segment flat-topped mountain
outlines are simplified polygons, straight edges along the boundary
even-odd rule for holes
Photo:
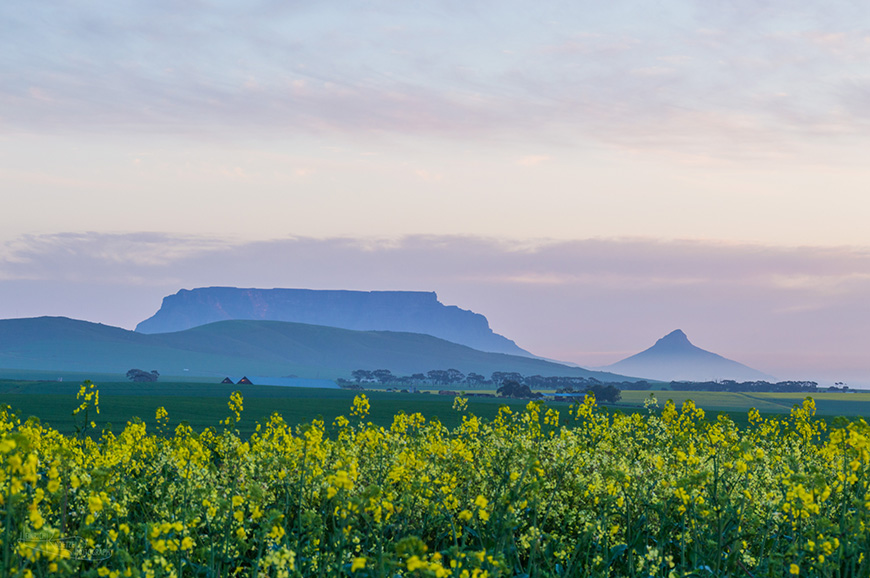
[[[742,364],[697,347],[691,343],[683,331],[678,329],[659,339],[651,348],[600,369],[631,375],[638,375],[662,381],[701,381],[729,379],[739,381],[771,380],[775,378]]]
[[[138,324],[136,332],[150,334],[180,331],[219,321],[232,320],[263,320],[301,323],[364,331],[394,331],[426,334],[483,351],[526,356],[533,356],[509,339],[492,331],[486,318],[481,314],[440,303],[435,292],[395,291],[370,291],[287,289],[265,289],[222,287],[209,287],[180,291],[163,299],[162,306],[153,316]]]
[[[154,370],[165,376],[208,376],[247,375],[349,378],[354,369],[389,369],[396,374],[410,374],[437,369],[455,368],[464,373],[476,372],[487,376],[496,371],[515,372],[527,375],[593,377],[603,381],[622,381],[631,378],[562,365],[537,358],[480,351],[428,335],[387,331],[359,331],[290,322],[234,320],[217,322],[177,332],[157,334],[143,334],[115,327],[59,317],[0,320],[0,369],[114,373],[123,374],[131,368]]]

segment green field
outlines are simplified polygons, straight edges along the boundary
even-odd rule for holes
[[[165,407],[169,413],[171,425],[185,421],[198,431],[214,425],[229,414],[227,402],[232,391],[241,391],[244,398],[244,414],[237,428],[244,434],[253,432],[257,422],[264,423],[272,413],[279,412],[288,424],[307,423],[319,417],[329,424],[339,415],[347,415],[353,399],[359,392],[341,390],[212,384],[185,382],[139,384],[118,382],[99,383],[101,412],[95,419],[99,429],[111,423],[113,431],[119,431],[128,420],[138,416],[151,427],[157,425],[154,418],[157,407]],[[23,419],[32,416],[64,433],[75,432],[72,410],[77,406],[76,395],[80,384],[69,382],[37,382],[0,380],[0,404],[9,404]],[[459,424],[459,415],[452,409],[453,397],[431,393],[411,394],[365,391],[372,403],[371,420],[379,425],[389,425],[396,413],[403,411],[407,413],[422,412],[428,417],[438,417],[449,428]],[[472,399],[468,405],[477,416],[491,418],[506,401],[494,398]],[[508,404],[519,408],[524,407],[527,402],[512,399]]]
[[[805,398],[807,394],[789,393],[745,393],[686,391],[623,391],[620,406],[641,405],[653,392],[661,404],[664,400],[671,399],[678,404],[689,398],[706,411],[736,412],[745,413],[753,407],[766,414],[789,413],[794,405],[800,404]],[[835,393],[821,392],[810,395],[816,401],[817,416],[830,417],[842,416],[853,417],[870,416],[870,392],[852,393]]]
[[[617,408],[559,402],[545,408],[516,399],[513,414],[490,419],[504,401],[496,398],[468,398],[470,408],[455,410],[453,395],[367,392],[371,405],[354,391],[184,383],[145,384],[100,382],[101,415],[91,438],[19,422],[0,411],[0,494],[5,502],[0,527],[0,575],[15,578],[55,575],[85,578],[168,576],[356,577],[457,578],[775,577],[866,578],[870,573],[870,484],[870,425],[863,421],[830,419],[835,413],[862,414],[870,407],[870,394],[818,394],[820,405],[836,412],[815,420],[811,402],[791,408],[802,396],[672,392],[681,410],[647,411],[648,392],[626,392],[626,400]],[[0,399],[71,433],[77,387],[73,383],[0,381]],[[134,414],[149,418],[160,405],[170,412],[159,423],[123,425]],[[256,435],[250,435],[254,424],[280,411],[290,424],[271,419]],[[761,405],[769,417],[747,422],[746,409]],[[86,388],[87,407],[92,407],[98,390]],[[421,411],[429,421],[392,413]],[[735,422],[715,419],[719,409],[728,411]],[[113,435],[99,434],[111,420]],[[322,414],[325,427],[309,421]],[[350,418],[329,424],[337,413]],[[689,397],[707,408],[684,404]],[[657,392],[662,405],[669,392]]]
[[[164,407],[169,411],[171,425],[187,421],[196,431],[212,426],[228,415],[227,399],[233,391],[240,390],[245,400],[243,418],[238,427],[241,433],[250,434],[274,412],[280,413],[288,424],[307,423],[319,417],[329,425],[338,415],[347,415],[357,391],[213,384],[189,382],[154,383],[97,382],[101,398],[101,414],[94,418],[99,430],[109,425],[117,433],[132,417],[139,417],[151,427],[156,425],[154,418],[157,407]],[[798,394],[693,392],[689,391],[622,391],[622,402],[610,407],[610,411],[634,412],[644,411],[644,401],[654,392],[661,407],[670,398],[679,406],[689,398],[712,417],[721,412],[728,413],[737,423],[745,423],[747,412],[754,407],[764,414],[786,414],[805,397]],[[63,433],[73,433],[76,425],[71,412],[77,405],[76,396],[80,383],[0,380],[0,403],[10,405],[24,419],[33,416]],[[428,418],[437,417],[449,428],[459,424],[459,414],[452,409],[453,397],[429,393],[408,394],[379,391],[365,391],[372,403],[371,421],[379,425],[388,426],[397,412],[421,412]],[[870,393],[819,393],[814,396],[820,417],[870,417]],[[471,411],[482,418],[491,418],[504,403],[518,409],[526,405],[526,401],[471,397],[469,401]],[[548,402],[553,408],[567,409],[567,402]]]

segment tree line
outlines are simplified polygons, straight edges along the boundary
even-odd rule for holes
[[[387,369],[366,370],[358,369],[351,372],[352,380],[342,379],[337,380],[342,387],[362,387],[366,384],[375,384],[407,387],[416,385],[449,386],[463,385],[468,389],[492,387],[496,389],[511,381],[510,390],[518,390],[515,386],[523,386],[522,391],[538,389],[551,389],[561,394],[593,392],[598,399],[613,399],[618,391],[651,389],[652,384],[644,380],[636,381],[604,382],[592,377],[523,375],[518,372],[493,372],[489,377],[473,372],[466,374],[454,368],[431,370],[425,373],[416,373],[409,375],[396,375]],[[734,380],[719,380],[702,382],[672,381],[665,388],[676,391],[749,392],[805,393],[853,391],[845,384],[839,381],[835,386],[820,388],[815,381],[782,381],[774,383],[763,381],[738,382]]]
[[[673,390],[686,390],[720,392],[746,392],[801,393],[834,392],[846,392],[850,391],[849,387],[841,382],[837,382],[837,385],[826,388],[819,388],[818,383],[813,381],[784,381],[773,383],[762,381],[737,382],[733,380],[722,380],[720,381],[690,382],[683,382],[673,381],[669,383],[669,388]]]
[[[612,385],[619,389],[649,389],[651,385],[647,381],[634,382],[604,383],[597,379],[593,378],[566,376],[543,376],[539,375],[525,376],[517,372],[494,371],[489,377],[473,372],[466,374],[456,369],[433,369],[425,373],[416,373],[409,375],[396,375],[387,369],[378,369],[372,370],[358,369],[351,372],[352,380],[338,379],[340,385],[358,384],[356,385],[372,384],[405,386],[416,385],[448,386],[455,385],[465,385],[469,388],[491,386],[498,387],[509,381],[535,389],[552,389],[571,388],[571,390],[582,390],[597,385]]]
[[[456,369],[436,370],[404,376],[398,376],[386,369],[369,370],[359,369],[351,373],[353,380],[339,379],[338,382],[342,387],[361,388],[366,384],[405,386],[421,385],[446,386],[464,385],[470,389],[489,386],[496,387],[498,396],[531,399],[541,397],[540,393],[534,393],[533,389],[553,389],[563,395],[577,394],[581,396],[591,392],[600,402],[611,403],[619,402],[621,389],[650,389],[650,384],[644,381],[638,382],[604,383],[594,378],[566,376],[543,376],[539,375],[525,376],[517,372],[493,372],[489,377],[473,372],[465,374]]]

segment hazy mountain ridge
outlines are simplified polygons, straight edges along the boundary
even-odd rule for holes
[[[643,375],[649,378],[664,381],[701,381],[730,379],[742,381],[775,380],[772,376],[693,345],[682,330],[677,329],[660,339],[650,348],[610,365],[598,369],[634,375]]]
[[[144,334],[104,325],[58,317],[0,320],[0,368],[123,373],[134,367],[167,375],[215,376],[248,374],[329,378],[348,377],[353,369],[389,369],[399,375],[449,368],[489,375],[495,371],[514,371],[528,375],[594,377],[603,381],[624,381],[624,376],[566,366],[534,358],[480,351],[428,335],[386,331],[356,331],[324,326],[274,321],[222,321],[178,332],[159,334]]]
[[[426,334],[483,351],[532,356],[509,339],[492,331],[485,316],[454,306],[446,306],[438,301],[436,293],[411,291],[370,291],[287,289],[265,289],[225,287],[208,287],[189,290],[183,289],[164,298],[160,308],[153,316],[136,325],[136,332],[149,334],[181,331],[214,322],[229,320],[263,320],[302,323],[364,331],[396,331]]]

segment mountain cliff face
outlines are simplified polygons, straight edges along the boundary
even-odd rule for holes
[[[512,341],[492,331],[484,315],[440,303],[435,292],[387,291],[364,292],[360,291],[290,289],[246,289],[227,287],[210,287],[180,291],[164,298],[160,311],[136,327],[137,332],[150,334],[180,331],[218,321],[231,320],[262,320],[294,322],[356,330],[384,330],[427,334],[482,351],[532,356]]]
[[[640,376],[665,381],[701,381],[730,379],[738,381],[771,380],[776,379],[747,366],[694,346],[683,331],[678,329],[658,340],[653,346],[646,350],[601,369],[634,376]]]

